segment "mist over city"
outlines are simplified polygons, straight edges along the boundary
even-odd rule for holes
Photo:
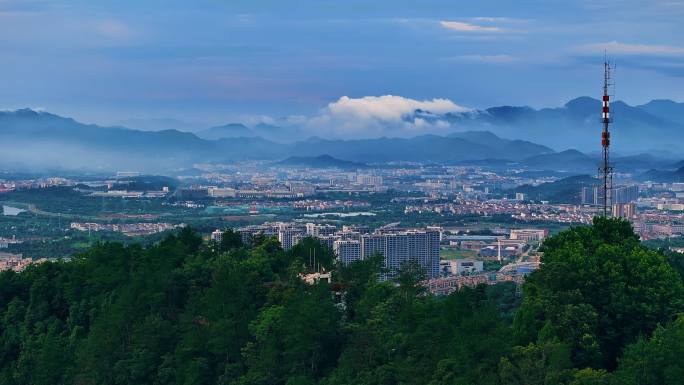
[[[166,1],[0,0],[0,384],[221,384],[225,385],[446,384],[680,384],[684,371],[684,45],[684,1],[410,1],[232,0]]]

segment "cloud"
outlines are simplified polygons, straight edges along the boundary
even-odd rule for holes
[[[328,136],[349,137],[351,133],[358,137],[375,137],[383,135],[396,136],[414,135],[420,133],[435,132],[447,128],[448,124],[439,118],[442,114],[466,112],[471,110],[461,106],[448,99],[437,98],[429,100],[418,100],[392,95],[368,96],[358,98],[351,98],[345,95],[323,109],[319,115],[308,118],[299,117],[290,121],[294,124],[298,124],[317,134],[323,132]]]
[[[487,33],[495,33],[504,32],[504,30],[498,27],[494,26],[485,26],[463,22],[455,21],[440,21],[440,25],[444,28],[455,31],[462,32]]]
[[[383,96],[368,96],[360,98],[351,98],[344,96],[337,101],[329,104],[327,109],[331,115],[338,116],[353,117],[359,119],[373,119],[387,121],[396,121],[401,119],[406,114],[412,113],[416,110],[423,110],[438,114],[443,114],[449,112],[464,112],[469,110],[460,106],[447,99],[435,99],[422,101],[391,95],[385,95]]]
[[[470,19],[471,20],[476,22],[495,23],[526,23],[530,20],[526,19],[522,19],[506,17],[475,17]]]
[[[656,61],[652,60],[644,61],[641,60],[637,61],[629,60],[624,63],[620,62],[625,66],[632,67],[632,68],[652,71],[663,74],[667,76],[678,77],[684,77],[684,65],[680,62],[669,62],[660,60]]]
[[[609,56],[612,55],[657,56],[684,56],[684,47],[665,45],[632,44],[622,43],[613,40],[612,42],[598,43],[584,45],[577,48],[577,51],[584,53],[589,53],[593,54],[606,52]]]

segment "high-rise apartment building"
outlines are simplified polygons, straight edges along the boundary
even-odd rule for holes
[[[432,278],[439,275],[439,232],[432,230],[408,230],[404,231],[367,234],[361,236],[361,255],[364,260],[376,253],[383,254],[385,261],[385,266],[389,271],[390,276],[394,275],[403,264],[411,261],[415,261],[423,267],[428,277]]]
[[[384,278],[392,277],[403,264],[412,261],[416,262],[425,269],[426,275],[430,278],[439,276],[440,227],[430,227],[423,229],[402,230],[394,227],[385,227],[368,234],[365,229],[348,227],[343,231],[335,231],[335,226],[329,225],[309,224],[305,227],[294,223],[266,223],[258,226],[249,226],[238,229],[245,242],[249,242],[253,236],[260,234],[267,236],[276,235],[284,250],[289,250],[301,240],[306,237],[314,237],[323,245],[333,250],[339,261],[345,264],[358,260],[366,259],[377,253],[384,257],[385,265],[389,272]],[[358,230],[366,232],[361,234]]]
[[[379,187],[383,185],[383,180],[382,176],[369,175],[363,174],[359,174],[356,178],[357,183],[361,185],[372,186]]]
[[[358,240],[347,240],[339,239],[333,242],[333,250],[340,262],[346,265],[355,261],[361,260],[361,242]]]
[[[631,185],[629,186],[625,186],[617,187],[613,189],[613,197],[612,202],[615,204],[621,204],[633,202],[637,200],[639,195],[639,190],[637,185]]]
[[[586,205],[598,205],[598,187],[582,187],[581,192],[581,204]]]
[[[295,237],[304,234],[305,230],[303,228],[292,226],[281,226],[278,231],[278,239],[281,244],[281,246],[284,250],[288,250],[292,248],[296,244]]]
[[[634,217],[636,214],[636,205],[633,203],[617,203],[612,206],[612,217],[626,218],[628,219]]]
[[[333,235],[337,231],[337,227],[333,225],[324,224],[306,223],[306,233],[307,235],[316,237],[321,236]]]

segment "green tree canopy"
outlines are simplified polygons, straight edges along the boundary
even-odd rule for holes
[[[596,218],[593,226],[573,228],[550,238],[544,243],[542,261],[543,267],[528,278],[524,287],[524,300],[515,320],[515,329],[519,344],[526,344],[537,340],[539,333],[548,322],[553,334],[570,347],[575,367],[587,367],[613,369],[623,348],[642,335],[648,335],[661,323],[669,323],[683,308],[683,290],[681,278],[670,266],[662,254],[641,246],[628,221],[617,219]]]
[[[336,262],[332,252],[315,239],[306,239],[286,252],[273,237],[257,237],[245,246],[229,232],[225,244],[205,243],[192,229],[184,229],[149,247],[102,242],[68,262],[52,262],[31,266],[21,273],[0,272],[0,384],[155,384],[287,385],[312,384],[546,385],[681,384],[684,337],[684,321],[672,322],[682,310],[682,280],[663,254],[642,248],[626,221],[597,219],[593,227],[576,228],[558,234],[545,242],[542,268],[528,277],[521,306],[513,283],[464,288],[447,296],[435,296],[424,290],[422,270],[416,264],[405,264],[391,280],[385,280],[381,254],[344,266]],[[333,272],[332,281],[304,282],[300,276],[322,269]]]

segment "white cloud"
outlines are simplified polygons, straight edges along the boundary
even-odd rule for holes
[[[475,17],[471,19],[469,19],[477,22],[496,23],[522,23],[527,22],[527,19],[519,19],[507,17]]]
[[[418,100],[391,95],[367,96],[359,98],[352,98],[344,96],[333,102],[323,109],[320,114],[306,120],[303,127],[319,135],[324,130],[326,135],[344,137],[348,137],[352,134],[357,137],[373,137],[382,135],[395,136],[414,135],[418,133],[433,132],[446,129],[444,122],[437,119],[433,122],[428,119],[430,115],[442,115],[450,112],[454,113],[471,111],[469,109],[459,105],[448,99],[437,98],[429,100]],[[414,116],[415,110],[421,110],[424,116],[418,117]],[[297,120],[302,125],[302,120],[300,116]]]
[[[385,95],[383,96],[368,96],[360,98],[351,98],[344,96],[337,101],[329,104],[327,109],[331,116],[337,116],[352,117],[356,119],[373,119],[385,121],[395,121],[400,120],[405,115],[413,112],[418,109],[431,112],[437,114],[441,114],[449,112],[463,112],[469,109],[457,105],[450,100],[446,99],[435,99],[422,101],[391,95]]]
[[[577,51],[585,53],[591,53],[593,54],[606,52],[609,55],[634,55],[657,56],[684,56],[684,47],[664,45],[632,44],[622,43],[615,41],[610,42],[589,44],[577,47]]]
[[[494,26],[486,26],[456,21],[440,21],[440,25],[445,28],[451,30],[461,32],[489,33],[493,33],[504,32],[504,29]]]

